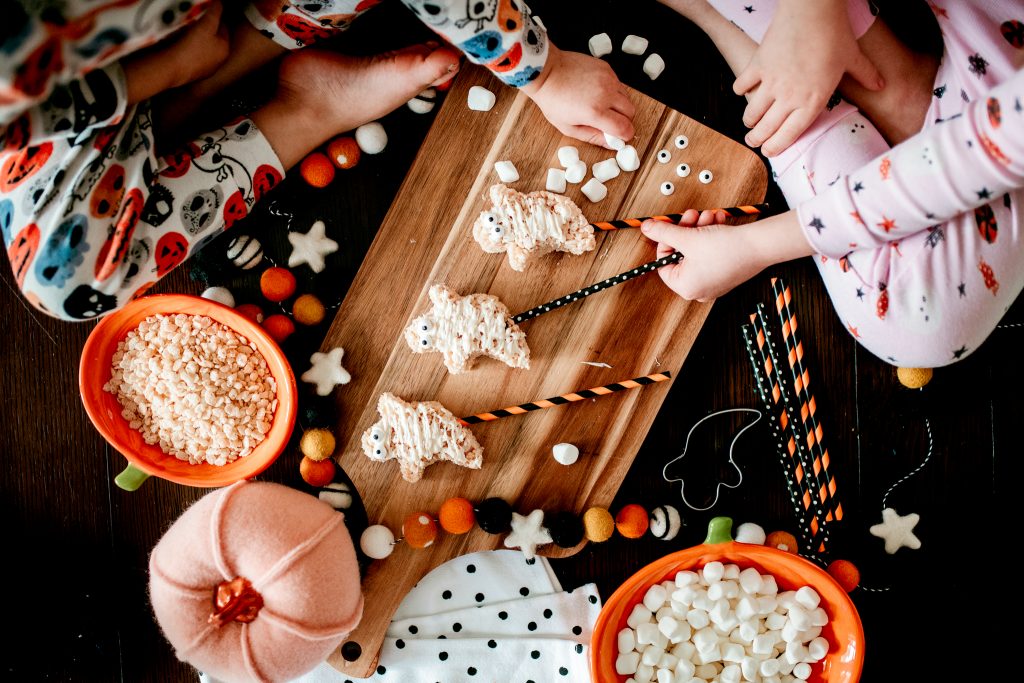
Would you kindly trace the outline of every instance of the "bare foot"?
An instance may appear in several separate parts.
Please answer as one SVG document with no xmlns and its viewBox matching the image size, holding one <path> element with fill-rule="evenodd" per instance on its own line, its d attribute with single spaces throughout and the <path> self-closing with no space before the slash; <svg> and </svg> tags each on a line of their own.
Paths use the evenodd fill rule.
<svg viewBox="0 0 1024 683">
<path fill-rule="evenodd" d="M 706 0 L 658 0 L 658 2 L 671 8 L 681 15 L 703 28 L 704 20 L 709 17 L 710 12 L 718 13 Z"/>
</svg>

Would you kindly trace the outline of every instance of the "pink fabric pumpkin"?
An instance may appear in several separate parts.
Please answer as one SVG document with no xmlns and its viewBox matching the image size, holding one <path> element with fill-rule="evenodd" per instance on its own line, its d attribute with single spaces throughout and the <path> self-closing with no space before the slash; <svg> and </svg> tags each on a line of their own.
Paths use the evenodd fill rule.
<svg viewBox="0 0 1024 683">
<path fill-rule="evenodd" d="M 221 681 L 285 681 L 303 674 L 324 660 L 360 621 L 363 605 L 355 550 L 340 513 L 307 494 L 277 484 L 242 482 L 204 496 L 173 524 L 153 550 L 150 559 L 150 595 L 157 621 L 180 659 Z"/>
</svg>

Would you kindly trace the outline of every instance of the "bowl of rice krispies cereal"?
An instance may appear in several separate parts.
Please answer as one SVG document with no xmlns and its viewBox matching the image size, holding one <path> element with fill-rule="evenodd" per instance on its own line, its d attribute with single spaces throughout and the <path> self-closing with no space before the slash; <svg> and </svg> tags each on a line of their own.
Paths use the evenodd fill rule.
<svg viewBox="0 0 1024 683">
<path fill-rule="evenodd" d="M 213 301 L 189 295 L 156 295 L 140 298 L 102 319 L 87 339 L 81 357 L 79 380 L 82 402 L 93 424 L 109 443 L 129 460 L 128 467 L 114 479 L 119 487 L 134 491 L 149 475 L 196 487 L 219 487 L 256 476 L 274 462 L 290 440 L 297 412 L 297 394 L 293 372 L 281 349 L 261 327 L 234 310 Z"/>
</svg>

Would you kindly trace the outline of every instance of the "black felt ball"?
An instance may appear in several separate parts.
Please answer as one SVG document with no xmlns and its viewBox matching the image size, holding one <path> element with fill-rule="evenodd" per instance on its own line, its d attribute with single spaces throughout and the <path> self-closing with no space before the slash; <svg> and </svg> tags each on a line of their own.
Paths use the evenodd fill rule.
<svg viewBox="0 0 1024 683">
<path fill-rule="evenodd" d="M 325 399 L 320 397 L 304 395 L 301 400 L 303 425 L 308 428 L 323 427 L 334 427 L 337 423 L 337 406 L 331 398 Z"/>
<path fill-rule="evenodd" d="M 509 503 L 500 498 L 488 498 L 478 504 L 475 509 L 477 524 L 486 532 L 492 534 L 500 534 L 511 530 L 512 509 Z"/>
<path fill-rule="evenodd" d="M 565 511 L 557 513 L 550 517 L 548 528 L 553 541 L 558 546 L 564 548 L 573 548 L 582 541 L 584 534 L 584 528 L 582 520 L 572 512 Z"/>
</svg>

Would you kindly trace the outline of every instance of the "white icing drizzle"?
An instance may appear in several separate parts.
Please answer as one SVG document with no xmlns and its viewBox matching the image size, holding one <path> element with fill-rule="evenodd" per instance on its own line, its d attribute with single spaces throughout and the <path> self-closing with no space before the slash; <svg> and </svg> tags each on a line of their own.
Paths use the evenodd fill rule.
<svg viewBox="0 0 1024 683">
<path fill-rule="evenodd" d="M 361 443 L 364 453 L 372 460 L 382 462 L 392 459 L 398 460 L 403 478 L 411 482 L 419 481 L 426 467 L 436 462 L 445 461 L 473 469 L 479 469 L 482 464 L 483 449 L 468 428 L 461 424 L 456 417 L 441 404 L 436 402 L 424 402 L 408 403 L 390 393 L 383 393 L 378 402 L 379 421 L 363 433 Z"/>
<path fill-rule="evenodd" d="M 453 375 L 471 369 L 475 357 L 486 355 L 501 361 L 514 368 L 529 368 L 530 353 L 525 334 L 510 318 L 509 310 L 497 297 L 486 294 L 472 294 L 464 297 L 442 285 L 433 285 L 428 293 L 433 305 L 428 312 L 414 319 L 404 332 L 406 340 L 413 352 L 422 353 L 435 351 L 442 353 L 446 367 Z"/>
</svg>

